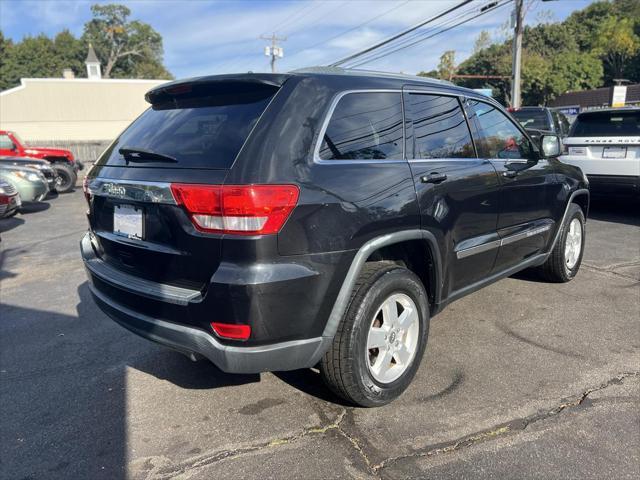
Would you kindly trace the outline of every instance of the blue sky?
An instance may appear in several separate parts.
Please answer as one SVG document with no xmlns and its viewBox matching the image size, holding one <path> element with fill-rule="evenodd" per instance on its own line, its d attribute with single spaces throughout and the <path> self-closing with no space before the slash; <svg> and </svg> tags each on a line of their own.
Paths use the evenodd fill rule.
<svg viewBox="0 0 640 480">
<path fill-rule="evenodd" d="M 263 51 L 267 41 L 257 38 L 262 34 L 275 34 L 288 37 L 282 44 L 286 56 L 276 64 L 279 72 L 307 66 L 327 64 L 458 4 L 461 0 L 221 0 L 130 0 L 109 2 L 53 0 L 0 0 L 0 26 L 5 36 L 19 41 L 25 35 L 47 34 L 51 36 L 65 28 L 79 36 L 85 23 L 90 17 L 90 5 L 94 3 L 124 3 L 132 10 L 131 18 L 149 23 L 164 37 L 164 64 L 178 78 L 205 74 L 247 71 L 269 71 L 269 62 Z M 435 68 L 440 55 L 446 50 L 456 50 L 456 61 L 461 61 L 471 53 L 475 39 L 482 29 L 488 30 L 495 40 L 504 38 L 504 25 L 509 19 L 512 8 L 510 4 L 446 33 L 360 67 L 409 73 Z M 526 21 L 530 24 L 551 19 L 557 21 L 590 4 L 594 0 L 560 0 L 545 2 L 538 0 L 525 0 L 527 7 Z M 475 10 L 490 0 L 477 0 L 458 11 Z M 425 27 L 421 32 L 434 32 Z"/>
</svg>

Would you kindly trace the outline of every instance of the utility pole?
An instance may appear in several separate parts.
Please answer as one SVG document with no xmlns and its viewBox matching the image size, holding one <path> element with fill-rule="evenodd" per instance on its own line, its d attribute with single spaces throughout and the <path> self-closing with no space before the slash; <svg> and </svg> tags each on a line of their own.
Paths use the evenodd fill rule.
<svg viewBox="0 0 640 480">
<path fill-rule="evenodd" d="M 521 105 L 521 81 L 522 47 L 522 41 L 524 25 L 523 0 L 515 0 L 514 21 L 513 57 L 512 70 L 512 79 L 511 106 L 518 109 Z"/>
<path fill-rule="evenodd" d="M 284 50 L 281 46 L 277 45 L 277 42 L 281 41 L 283 42 L 287 40 L 287 37 L 277 37 L 275 33 L 270 36 L 261 35 L 260 38 L 266 40 L 271 40 L 271 46 L 266 46 L 264 51 L 265 55 L 271 57 L 270 63 L 271 67 L 271 73 L 275 73 L 275 63 L 278 58 L 283 58 L 284 54 Z"/>
</svg>

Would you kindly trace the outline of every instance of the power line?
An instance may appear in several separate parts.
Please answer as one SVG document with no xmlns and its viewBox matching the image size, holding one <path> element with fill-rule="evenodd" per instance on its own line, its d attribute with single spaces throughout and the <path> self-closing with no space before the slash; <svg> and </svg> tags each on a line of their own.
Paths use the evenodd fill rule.
<svg viewBox="0 0 640 480">
<path fill-rule="evenodd" d="M 350 60 L 352 60 L 363 55 L 381 47 L 402 37 L 409 33 L 414 31 L 429 23 L 430 23 L 472 2 L 474 0 L 465 0 L 457 5 L 415 25 L 384 40 L 373 45 L 365 49 L 343 58 L 329 65 L 332 67 L 336 67 Z"/>
<path fill-rule="evenodd" d="M 385 52 L 377 56 L 371 57 L 361 62 L 351 65 L 351 69 L 380 59 L 397 52 L 414 46 L 429 39 L 453 29 L 459 26 L 474 20 L 490 12 L 500 8 L 512 2 L 514 0 L 507 0 L 501 4 L 497 4 L 487 9 L 481 11 L 476 15 L 470 18 L 465 19 L 448 27 L 426 36 L 408 44 Z"/>
<path fill-rule="evenodd" d="M 284 26 L 292 22 L 295 17 L 299 16 L 296 20 L 306 15 L 306 13 L 300 16 L 299 15 L 304 11 L 309 9 L 314 6 L 316 0 L 311 0 L 311 1 L 304 3 L 301 8 L 297 9 L 290 14 L 277 24 L 271 30 L 275 32 L 280 31 L 284 28 Z"/>
<path fill-rule="evenodd" d="M 473 8 L 461 13 L 459 17 L 443 20 L 441 23 L 428 27 L 424 30 L 418 30 L 409 34 L 404 38 L 398 41 L 380 48 L 376 51 L 372 51 L 365 55 L 363 55 L 364 59 L 362 58 L 356 59 L 358 65 L 368 63 L 367 59 L 376 58 L 383 53 L 395 51 L 397 49 L 402 46 L 407 45 L 413 42 L 417 39 L 425 36 L 443 27 L 450 25 L 456 21 L 467 16 L 471 13 L 477 10 Z"/>
<path fill-rule="evenodd" d="M 349 0 L 345 0 L 337 4 L 335 4 L 328 10 L 323 13 L 320 9 L 320 14 L 316 17 L 306 24 L 304 22 L 295 28 L 291 30 L 286 31 L 287 35 L 290 35 L 303 29 L 313 28 L 319 21 L 325 18 L 334 12 L 335 10 L 340 8 L 349 2 Z M 326 5 L 329 2 L 325 2 Z M 289 27 L 296 25 L 294 24 Z"/>
<path fill-rule="evenodd" d="M 461 14 L 460 16 L 445 20 L 441 23 L 421 32 L 415 32 L 407 38 L 393 45 L 389 45 L 378 52 L 372 52 L 369 56 L 359 60 L 356 64 L 350 66 L 354 67 L 359 66 L 369 63 L 406 48 L 411 48 L 416 45 L 439 34 L 450 30 L 455 27 L 472 20 L 479 16 L 469 17 L 469 15 L 473 15 L 477 13 L 484 14 L 502 5 L 497 5 L 497 1 L 492 2 L 484 5 L 478 9 L 476 8 L 469 9 Z M 465 20 L 460 23 L 460 19 Z M 450 26 L 452 28 L 444 28 Z"/>
<path fill-rule="evenodd" d="M 411 0 L 406 0 L 401 3 L 385 11 L 370 18 L 364 22 L 330 37 L 316 43 L 310 46 L 307 46 L 295 52 L 292 56 L 305 51 L 310 50 L 319 46 L 327 43 L 335 39 L 359 29 L 368 24 L 390 13 L 407 4 Z"/>
</svg>

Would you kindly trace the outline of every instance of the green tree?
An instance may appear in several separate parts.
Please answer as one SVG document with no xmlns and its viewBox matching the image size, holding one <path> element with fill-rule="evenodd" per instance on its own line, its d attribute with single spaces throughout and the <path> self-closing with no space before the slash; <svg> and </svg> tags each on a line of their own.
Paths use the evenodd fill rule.
<svg viewBox="0 0 640 480">
<path fill-rule="evenodd" d="M 609 68 L 613 78 L 622 78 L 627 62 L 637 54 L 640 49 L 640 38 L 635 34 L 633 20 L 628 18 L 609 17 L 602 21 L 596 33 L 596 37 L 593 46 L 593 52 L 601 56 L 606 64 Z"/>
<path fill-rule="evenodd" d="M 476 39 L 474 43 L 473 53 L 475 54 L 491 45 L 491 37 L 488 31 L 482 30 Z"/>
<path fill-rule="evenodd" d="M 60 69 L 69 68 L 73 70 L 76 77 L 83 77 L 86 75 L 86 69 L 84 61 L 87 53 L 87 46 L 80 40 L 74 37 L 69 31 L 65 29 L 54 37 L 53 41 L 54 49 L 58 64 Z M 59 76 L 61 72 L 56 72 L 50 76 Z"/>
<path fill-rule="evenodd" d="M 13 44 L 11 40 L 5 38 L 3 33 L 0 29 L 0 90 L 6 89 L 12 86 L 11 81 L 8 75 L 9 73 L 8 68 L 5 66 L 12 52 Z"/>
<path fill-rule="evenodd" d="M 455 58 L 455 50 L 448 50 L 441 55 L 439 63 L 437 68 L 439 79 L 450 80 L 455 73 L 456 69 Z"/>
<path fill-rule="evenodd" d="M 433 78 L 439 78 L 439 75 L 437 70 L 431 70 L 429 71 L 421 71 L 417 73 L 417 77 L 418 76 Z"/>
<path fill-rule="evenodd" d="M 34 78 L 52 76 L 52 72 L 56 72 L 56 76 L 61 76 L 61 72 L 55 51 L 53 41 L 44 35 L 40 35 L 35 37 L 25 37 L 21 42 L 5 47 L 6 52 L 3 56 L 3 61 L 2 68 L 0 72 L 0 81 L 3 85 L 3 89 L 18 85 L 21 78 L 36 77 Z"/>
<path fill-rule="evenodd" d="M 84 33 L 82 38 L 87 44 L 91 43 L 94 47 L 97 55 L 103 63 L 103 77 L 108 78 L 112 77 L 121 78 L 141 78 L 152 72 L 156 78 L 171 78 L 170 73 L 162 66 L 162 59 L 163 49 L 161 36 L 150 25 L 136 20 L 130 21 L 128 19 L 131 13 L 130 9 L 123 5 L 112 4 L 100 5 L 95 4 L 91 8 L 94 18 L 85 24 Z"/>
</svg>

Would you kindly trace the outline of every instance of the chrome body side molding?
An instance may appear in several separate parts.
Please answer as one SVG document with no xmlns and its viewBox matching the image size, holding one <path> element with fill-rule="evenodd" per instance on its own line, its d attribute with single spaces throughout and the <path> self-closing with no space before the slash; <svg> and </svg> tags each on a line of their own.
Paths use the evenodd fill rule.
<svg viewBox="0 0 640 480">
<path fill-rule="evenodd" d="M 550 223 L 541 226 L 537 225 L 532 227 L 524 231 L 507 236 L 499 240 L 495 240 L 471 247 L 460 250 L 456 252 L 457 259 L 461 259 L 496 248 L 516 242 L 545 232 L 551 229 L 554 223 Z"/>
</svg>

